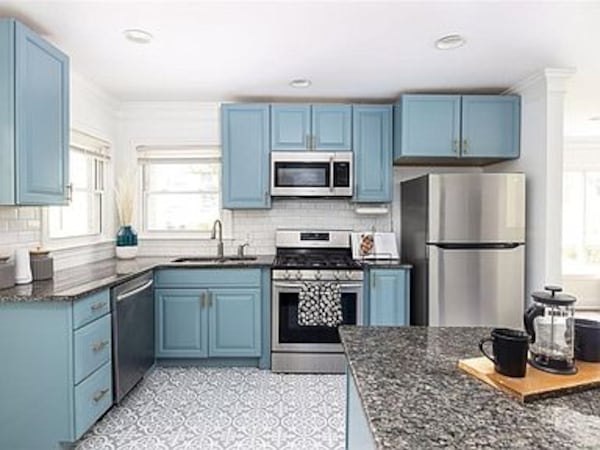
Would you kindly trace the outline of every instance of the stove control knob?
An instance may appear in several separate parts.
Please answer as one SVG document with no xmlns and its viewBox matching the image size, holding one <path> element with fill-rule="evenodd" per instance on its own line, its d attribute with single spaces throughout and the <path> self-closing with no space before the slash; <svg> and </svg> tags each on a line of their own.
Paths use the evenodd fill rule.
<svg viewBox="0 0 600 450">
<path fill-rule="evenodd" d="M 320 271 L 318 269 L 314 276 L 316 280 L 320 280 L 322 277 L 322 275 Z"/>
<path fill-rule="evenodd" d="M 340 280 L 340 277 L 341 275 L 339 271 L 335 271 L 337 272 L 334 272 L 334 276 L 335 280 Z"/>
<path fill-rule="evenodd" d="M 296 279 L 300 280 L 302 277 L 302 273 L 299 271 L 297 271 L 295 277 L 296 275 Z"/>
<path fill-rule="evenodd" d="M 288 280 L 291 278 L 291 275 L 289 271 L 287 270 L 286 269 L 284 273 L 284 277 L 287 281 Z"/>
<path fill-rule="evenodd" d="M 347 280 L 351 280 L 352 278 L 352 272 L 350 271 L 346 271 L 346 278 Z"/>
</svg>

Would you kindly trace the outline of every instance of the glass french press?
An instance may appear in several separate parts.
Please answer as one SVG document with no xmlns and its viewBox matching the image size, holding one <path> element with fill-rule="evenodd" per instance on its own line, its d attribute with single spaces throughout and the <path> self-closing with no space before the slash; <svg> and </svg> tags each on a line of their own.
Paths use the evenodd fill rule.
<svg viewBox="0 0 600 450">
<path fill-rule="evenodd" d="M 573 374 L 577 372 L 574 356 L 574 305 L 576 298 L 570 295 L 558 293 L 563 289 L 557 286 L 545 286 L 546 292 L 532 292 L 533 302 L 524 315 L 524 322 L 527 332 L 531 338 L 529 363 L 534 367 L 554 374 Z"/>
</svg>

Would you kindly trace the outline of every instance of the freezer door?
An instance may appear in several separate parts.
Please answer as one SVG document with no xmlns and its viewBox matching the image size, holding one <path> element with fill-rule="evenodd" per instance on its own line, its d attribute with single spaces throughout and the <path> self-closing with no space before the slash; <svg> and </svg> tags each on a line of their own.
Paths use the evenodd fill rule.
<svg viewBox="0 0 600 450">
<path fill-rule="evenodd" d="M 525 301 L 524 282 L 525 247 L 521 245 L 511 249 L 446 249 L 429 245 L 429 326 L 481 326 L 522 328 Z"/>
<path fill-rule="evenodd" d="M 517 173 L 492 174 L 471 173 L 467 174 L 429 174 L 428 242 L 433 243 L 525 242 L 525 175 Z"/>
</svg>

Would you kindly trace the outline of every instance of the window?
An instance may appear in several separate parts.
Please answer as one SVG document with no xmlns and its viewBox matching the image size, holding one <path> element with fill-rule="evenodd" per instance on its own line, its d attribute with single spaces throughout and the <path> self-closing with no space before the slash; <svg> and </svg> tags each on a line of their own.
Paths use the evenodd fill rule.
<svg viewBox="0 0 600 450">
<path fill-rule="evenodd" d="M 142 182 L 142 223 L 143 231 L 149 233 L 189 233 L 206 232 L 210 230 L 214 221 L 221 218 L 220 197 L 220 173 L 221 165 L 218 153 L 215 149 L 150 149 L 143 147 L 139 153 L 140 157 Z"/>
<path fill-rule="evenodd" d="M 600 170 L 589 171 L 585 170 L 564 172 L 563 185 L 563 272 L 569 274 L 599 273 L 600 269 Z"/>
<path fill-rule="evenodd" d="M 48 235 L 49 239 L 100 235 L 103 230 L 105 175 L 106 158 L 73 145 L 70 150 L 70 201 L 68 206 L 54 207 L 48 207 Z"/>
</svg>

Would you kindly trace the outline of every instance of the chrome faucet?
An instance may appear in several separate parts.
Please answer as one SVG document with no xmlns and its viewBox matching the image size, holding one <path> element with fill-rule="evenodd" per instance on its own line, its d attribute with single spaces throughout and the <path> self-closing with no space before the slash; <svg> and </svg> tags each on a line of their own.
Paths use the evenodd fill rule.
<svg viewBox="0 0 600 450">
<path fill-rule="evenodd" d="M 223 258 L 224 254 L 223 250 L 222 227 L 222 222 L 218 219 L 214 222 L 212 230 L 211 239 L 218 239 L 217 248 L 217 255 L 219 258 Z M 217 224 L 218 226 L 218 236 L 217 233 Z"/>
</svg>

